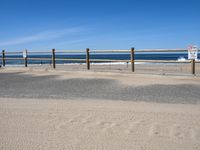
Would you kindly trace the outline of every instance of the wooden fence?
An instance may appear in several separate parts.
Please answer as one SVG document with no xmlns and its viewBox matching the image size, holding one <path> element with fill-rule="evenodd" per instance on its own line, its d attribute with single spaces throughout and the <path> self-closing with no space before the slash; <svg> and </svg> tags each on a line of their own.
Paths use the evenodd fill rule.
<svg viewBox="0 0 200 150">
<path fill-rule="evenodd" d="M 131 64 L 131 71 L 134 72 L 135 70 L 135 62 L 148 62 L 171 63 L 183 63 L 177 60 L 136 60 L 135 58 L 135 54 L 138 53 L 151 53 L 149 52 L 164 53 L 168 52 L 172 53 L 183 52 L 187 52 L 187 50 L 185 49 L 146 49 L 136 50 L 133 48 L 132 48 L 129 50 L 91 50 L 88 48 L 87 47 L 86 51 L 80 50 L 57 50 L 53 49 L 50 51 L 27 51 L 29 50 L 11 52 L 7 52 L 4 50 L 3 49 L 1 53 L 2 59 L 2 66 L 6 66 L 6 60 L 24 60 L 24 66 L 27 67 L 28 67 L 28 60 L 48 60 L 52 62 L 52 67 L 55 68 L 56 68 L 56 62 L 57 60 L 64 61 L 74 61 L 85 62 L 86 64 L 86 69 L 89 70 L 90 70 L 91 61 L 92 62 L 126 62 Z M 130 60 L 122 60 L 104 59 L 91 59 L 90 56 L 91 54 L 95 54 L 96 53 L 105 53 L 103 54 L 110 53 L 130 53 Z M 62 54 L 60 53 L 70 54 L 75 53 L 79 54 L 80 53 L 85 54 L 86 58 L 84 59 L 63 58 L 58 58 L 57 59 L 56 54 Z M 31 58 L 30 59 L 29 54 L 33 54 L 33 53 L 37 54 L 44 53 L 51 53 L 51 58 Z M 195 74 L 195 63 L 200 61 L 190 60 L 185 60 L 184 63 L 190 63 L 191 63 L 191 73 L 194 74 Z M 9 55 L 11 54 L 12 55 L 16 55 L 16 54 L 24 56 L 25 57 L 19 58 L 10 58 L 5 56 Z"/>
</svg>

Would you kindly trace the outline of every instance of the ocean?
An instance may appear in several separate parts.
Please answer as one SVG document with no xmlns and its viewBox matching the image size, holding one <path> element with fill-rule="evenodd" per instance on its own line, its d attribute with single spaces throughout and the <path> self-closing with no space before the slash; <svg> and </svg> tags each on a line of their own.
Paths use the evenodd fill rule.
<svg viewBox="0 0 200 150">
<path fill-rule="evenodd" d="M 165 52 L 167 53 L 135 53 L 135 60 L 175 60 L 182 61 L 187 60 L 188 56 L 189 55 L 185 52 L 175 53 L 169 53 Z M 90 56 L 91 61 L 93 59 L 119 60 L 130 60 L 130 53 L 119 53 L 113 54 L 91 53 Z M 56 54 L 56 58 L 63 59 L 86 59 L 86 57 L 85 53 L 75 54 L 76 53 L 72 54 L 64 53 L 66 54 L 64 54 L 60 53 Z M 47 58 L 51 59 L 52 57 L 51 53 L 41 54 L 39 53 L 37 54 L 33 53 L 35 54 L 30 54 L 29 53 L 28 58 L 37 58 L 41 59 L 43 58 Z M 56 64 L 70 64 L 85 63 L 85 61 L 81 61 L 73 60 L 75 61 L 69 60 L 56 60 Z M 51 60 L 28 60 L 28 64 L 51 64 Z M 24 60 L 6 60 L 6 65 L 20 65 L 24 64 Z M 23 58 L 22 53 L 21 55 L 17 54 L 6 54 L 5 58 Z M 108 61 L 102 62 L 92 61 L 90 62 L 95 63 L 111 63 Z M 0 59 L 1 65 L 2 63 L 2 59 Z M 198 59 L 200 55 L 198 52 Z M 0 57 L 2 57 L 1 54 Z M 121 62 L 116 62 L 119 63 Z"/>
</svg>

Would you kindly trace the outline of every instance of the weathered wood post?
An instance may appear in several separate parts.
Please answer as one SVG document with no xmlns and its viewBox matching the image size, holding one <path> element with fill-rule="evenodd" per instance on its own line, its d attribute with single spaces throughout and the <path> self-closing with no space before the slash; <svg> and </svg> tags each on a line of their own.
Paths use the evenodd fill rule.
<svg viewBox="0 0 200 150">
<path fill-rule="evenodd" d="M 90 56 L 89 51 L 90 51 L 88 47 L 86 50 L 86 58 L 87 70 L 90 70 Z"/>
<path fill-rule="evenodd" d="M 195 74 L 195 59 L 192 59 L 191 62 L 191 71 L 194 76 Z"/>
<path fill-rule="evenodd" d="M 28 65 L 27 55 L 27 51 L 26 49 L 23 53 L 24 61 L 25 67 L 29 66 Z"/>
<path fill-rule="evenodd" d="M 134 53 L 134 48 L 131 48 L 131 71 L 134 72 L 135 71 L 135 67 L 134 56 L 135 58 Z"/>
<path fill-rule="evenodd" d="M 5 50 L 2 50 L 2 65 L 5 66 Z"/>
<path fill-rule="evenodd" d="M 53 68 L 56 68 L 56 65 L 55 62 L 56 64 L 55 59 L 55 49 L 52 49 L 52 58 Z"/>
</svg>

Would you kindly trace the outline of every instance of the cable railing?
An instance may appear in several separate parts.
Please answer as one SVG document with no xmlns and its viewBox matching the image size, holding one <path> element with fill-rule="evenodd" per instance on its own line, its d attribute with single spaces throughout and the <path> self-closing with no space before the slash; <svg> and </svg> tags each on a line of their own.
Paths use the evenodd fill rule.
<svg viewBox="0 0 200 150">
<path fill-rule="evenodd" d="M 198 60 L 193 60 L 195 59 L 189 60 L 185 59 L 184 61 L 174 60 L 169 60 L 171 59 L 166 60 L 154 59 L 137 59 L 136 55 L 141 55 L 144 53 L 149 53 L 147 54 L 156 53 L 163 54 L 168 53 L 172 53 L 183 52 L 187 53 L 188 49 L 142 49 L 134 50 L 136 49 L 132 48 L 129 50 L 122 49 L 116 50 L 91 50 L 88 48 L 85 50 L 54 50 L 56 49 L 48 50 L 37 50 L 27 51 L 29 50 L 22 51 L 8 52 L 4 50 L 2 50 L 1 54 L 0 52 L 2 59 L 1 58 L 2 66 L 6 66 L 7 61 L 18 60 L 24 61 L 23 62 L 26 68 L 28 65 L 29 61 L 49 61 L 53 68 L 56 68 L 56 65 L 58 61 L 62 61 L 75 62 L 81 62 L 86 64 L 86 69 L 90 71 L 90 66 L 95 62 L 99 63 L 106 62 L 125 62 L 130 64 L 131 66 L 131 71 L 134 72 L 135 70 L 135 63 L 138 62 L 162 63 L 191 63 L 191 70 L 192 74 L 195 74 L 195 63 L 199 63 L 200 61 Z M 93 57 L 101 54 L 105 54 L 103 55 L 107 56 L 110 54 L 116 54 L 120 55 L 125 54 L 130 57 L 121 59 L 121 57 L 116 59 L 117 58 L 103 58 Z M 72 54 L 73 56 L 75 58 L 72 58 Z M 80 55 L 82 57 L 77 57 Z"/>
</svg>

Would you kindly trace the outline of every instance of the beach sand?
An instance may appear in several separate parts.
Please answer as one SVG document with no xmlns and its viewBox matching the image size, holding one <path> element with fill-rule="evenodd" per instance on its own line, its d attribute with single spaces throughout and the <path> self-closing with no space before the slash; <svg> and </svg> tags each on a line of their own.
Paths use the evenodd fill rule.
<svg viewBox="0 0 200 150">
<path fill-rule="evenodd" d="M 181 149 L 182 150 L 200 150 L 200 107 L 196 105 L 182 104 L 163 104 L 139 102 L 130 102 L 101 100 L 101 101 L 88 100 L 84 101 L 64 100 L 55 100 L 11 99 L 0 99 L 0 149 L 5 150 L 11 149 L 16 150 L 38 149 L 45 150 L 61 150 L 65 149 L 80 150 L 92 150 L 96 149 L 103 150 L 130 150 L 134 149 L 141 150 L 145 149 L 152 150 L 168 149 L 173 150 Z"/>
<path fill-rule="evenodd" d="M 34 150 L 61 150 L 65 149 L 80 150 L 130 150 L 134 149 L 139 150 L 169 150 L 175 150 L 179 149 L 184 150 L 200 150 L 200 97 L 199 93 L 200 89 L 200 78 L 192 76 L 167 76 L 144 74 L 118 73 L 109 72 L 79 71 L 61 71 L 25 69 L 14 68 L 16 69 L 3 69 L 0 73 L 0 149 L 5 150 L 25 150 L 29 149 Z"/>
</svg>

